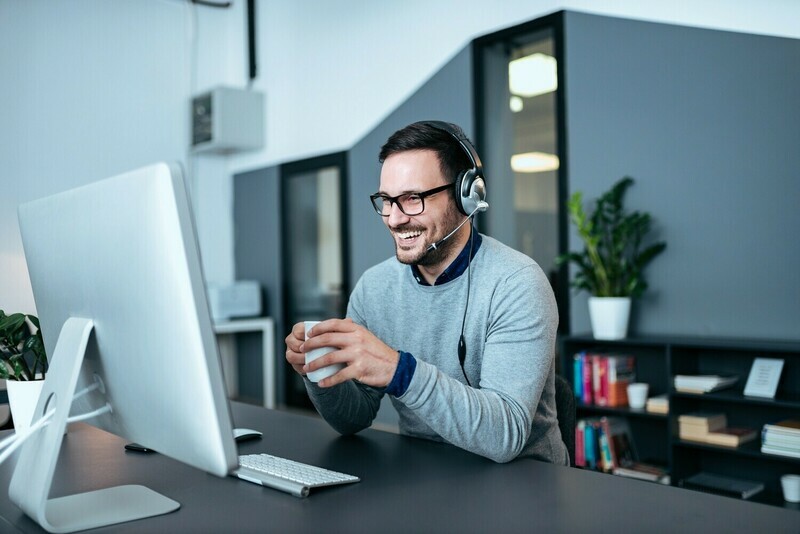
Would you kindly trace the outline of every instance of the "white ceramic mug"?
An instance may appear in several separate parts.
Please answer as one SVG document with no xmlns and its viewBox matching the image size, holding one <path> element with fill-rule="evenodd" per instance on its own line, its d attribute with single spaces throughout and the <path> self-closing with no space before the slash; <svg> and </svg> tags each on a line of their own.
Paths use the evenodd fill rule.
<svg viewBox="0 0 800 534">
<path fill-rule="evenodd" d="M 639 409 L 644 408 L 647 400 L 649 387 L 647 383 L 632 383 L 627 386 L 628 402 L 630 408 Z"/>
<path fill-rule="evenodd" d="M 315 383 L 336 373 L 344 368 L 345 364 L 333 364 L 308 373 L 307 374 L 308 379 Z M 337 350 L 333 347 L 322 347 L 305 353 L 305 363 L 307 364 L 316 359 L 328 353 Z M 309 331 L 316 325 L 320 323 L 320 321 L 304 321 L 306 338 Z"/>
<path fill-rule="evenodd" d="M 800 502 L 800 475 L 794 474 L 786 474 L 781 477 L 781 482 L 784 499 L 789 502 L 796 503 Z"/>
</svg>

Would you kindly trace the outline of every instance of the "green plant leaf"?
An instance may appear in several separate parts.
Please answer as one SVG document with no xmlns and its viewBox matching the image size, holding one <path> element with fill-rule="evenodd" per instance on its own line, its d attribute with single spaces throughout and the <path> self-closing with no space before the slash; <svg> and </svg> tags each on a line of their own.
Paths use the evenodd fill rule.
<svg viewBox="0 0 800 534">
<path fill-rule="evenodd" d="M 660 242 L 650 246 L 643 251 L 637 256 L 636 261 L 636 265 L 637 269 L 642 269 L 648 264 L 659 254 L 666 248 L 666 242 Z"/>
<path fill-rule="evenodd" d="M 9 316 L 4 317 L 0 322 L 0 335 L 10 335 L 16 332 L 25 322 L 25 315 L 20 313 L 16 313 Z"/>
<path fill-rule="evenodd" d="M 557 259 L 559 265 L 569 261 L 578 267 L 571 284 L 576 290 L 585 290 L 596 296 L 640 296 L 647 287 L 642 275 L 643 268 L 666 247 L 660 242 L 640 250 L 651 228 L 650 214 L 637 211 L 629 212 L 624 211 L 624 196 L 634 182 L 631 177 L 625 176 L 597 198 L 590 214 L 584 210 L 582 192 L 572 193 L 567 203 L 570 220 L 575 226 L 585 246 L 583 252 L 568 252 Z"/>
<path fill-rule="evenodd" d="M 12 363 L 13 372 L 15 380 L 24 380 L 28 378 L 19 360 L 14 360 Z"/>
</svg>

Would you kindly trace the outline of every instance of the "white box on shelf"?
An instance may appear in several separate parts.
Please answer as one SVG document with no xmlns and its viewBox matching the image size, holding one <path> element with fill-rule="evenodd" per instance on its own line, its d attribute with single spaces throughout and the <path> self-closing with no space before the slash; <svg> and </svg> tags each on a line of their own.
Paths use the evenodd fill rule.
<svg viewBox="0 0 800 534">
<path fill-rule="evenodd" d="M 238 281 L 230 285 L 208 284 L 208 291 L 209 304 L 212 317 L 215 322 L 225 321 L 235 317 L 256 317 L 260 315 L 262 306 L 260 284 L 255 281 Z"/>
</svg>

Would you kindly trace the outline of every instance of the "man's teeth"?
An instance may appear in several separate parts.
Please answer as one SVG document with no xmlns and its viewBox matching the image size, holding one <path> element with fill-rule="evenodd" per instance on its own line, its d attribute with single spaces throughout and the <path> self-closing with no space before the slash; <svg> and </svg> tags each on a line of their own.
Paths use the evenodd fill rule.
<svg viewBox="0 0 800 534">
<path fill-rule="evenodd" d="M 414 231 L 412 232 L 398 232 L 397 234 L 400 238 L 405 239 L 410 239 L 419 236 L 423 232 L 419 231 Z"/>
</svg>

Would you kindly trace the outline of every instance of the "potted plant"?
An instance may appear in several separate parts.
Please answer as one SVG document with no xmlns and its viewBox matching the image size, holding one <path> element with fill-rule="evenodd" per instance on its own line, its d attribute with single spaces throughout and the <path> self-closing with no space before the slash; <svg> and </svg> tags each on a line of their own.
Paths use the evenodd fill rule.
<svg viewBox="0 0 800 534">
<path fill-rule="evenodd" d="M 632 298 L 640 297 L 648 287 L 643 275 L 644 268 L 665 249 L 666 243 L 662 241 L 646 245 L 646 238 L 651 229 L 651 216 L 647 213 L 636 211 L 626 213 L 623 204 L 625 192 L 633 183 L 633 178 L 625 177 L 597 199 L 593 210 L 588 214 L 583 208 L 583 194 L 579 191 L 571 195 L 567 205 L 571 222 L 575 225 L 584 244 L 583 252 L 570 252 L 558 257 L 558 263 L 571 262 L 579 268 L 571 284 L 576 290 L 585 290 L 590 293 L 589 308 L 593 334 L 596 339 L 621 339 L 626 336 Z"/>
<path fill-rule="evenodd" d="M 27 428 L 33 415 L 48 367 L 48 363 L 37 316 L 19 313 L 8 315 L 0 309 L 0 379 L 6 379 L 10 407 L 16 430 Z"/>
</svg>

